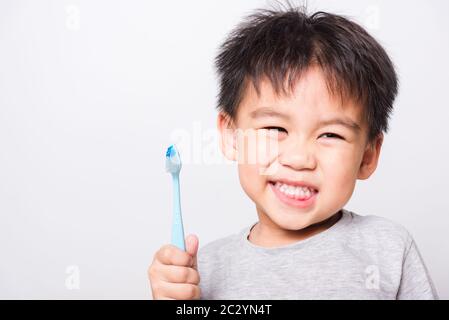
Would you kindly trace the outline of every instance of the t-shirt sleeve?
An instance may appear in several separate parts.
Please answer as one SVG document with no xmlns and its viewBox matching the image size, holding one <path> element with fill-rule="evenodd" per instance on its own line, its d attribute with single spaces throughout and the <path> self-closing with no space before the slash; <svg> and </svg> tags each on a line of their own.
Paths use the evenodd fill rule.
<svg viewBox="0 0 449 320">
<path fill-rule="evenodd" d="M 422 257 L 414 240 L 411 238 L 411 243 L 407 253 L 406 252 L 403 264 L 402 277 L 397 296 L 397 300 L 428 300 L 439 299 L 434 285 Z"/>
</svg>

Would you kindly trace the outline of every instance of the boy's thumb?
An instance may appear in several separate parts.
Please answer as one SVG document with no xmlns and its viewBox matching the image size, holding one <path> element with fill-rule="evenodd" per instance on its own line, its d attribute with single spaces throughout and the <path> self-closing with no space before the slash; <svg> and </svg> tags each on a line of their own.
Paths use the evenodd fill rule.
<svg viewBox="0 0 449 320">
<path fill-rule="evenodd" d="M 197 236 L 193 234 L 191 234 L 186 237 L 186 252 L 191 255 L 194 259 L 194 263 L 193 267 L 196 268 L 197 266 L 197 260 L 196 258 L 198 250 L 199 244 L 199 240 Z"/>
</svg>

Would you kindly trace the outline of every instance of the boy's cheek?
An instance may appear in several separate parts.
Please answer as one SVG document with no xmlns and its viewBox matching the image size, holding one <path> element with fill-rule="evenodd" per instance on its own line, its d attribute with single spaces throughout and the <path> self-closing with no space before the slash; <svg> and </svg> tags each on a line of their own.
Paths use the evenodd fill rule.
<svg viewBox="0 0 449 320">
<path fill-rule="evenodd" d="M 256 164 L 251 164 L 246 163 L 242 164 L 239 164 L 239 174 L 240 176 L 244 181 L 247 185 L 255 185 L 259 179 L 264 178 L 260 175 L 259 170 L 259 166 Z"/>
<path fill-rule="evenodd" d="M 356 176 L 358 169 L 357 162 L 354 155 L 350 153 L 346 152 L 334 152 L 325 154 L 321 159 L 320 163 L 323 173 L 323 174 L 327 181 L 333 181 L 339 184 L 345 184 L 352 181 L 356 180 Z"/>
<path fill-rule="evenodd" d="M 352 194 L 355 188 L 356 180 L 356 171 L 352 165 L 347 161 L 340 161 L 335 164 L 331 163 L 327 163 L 322 166 L 322 184 L 320 190 L 322 196 L 324 195 L 329 196 L 335 199 L 346 199 L 343 201 L 348 201 Z"/>
<path fill-rule="evenodd" d="M 259 174 L 259 169 L 257 165 L 239 164 L 238 169 L 240 183 L 245 193 L 255 202 L 257 201 L 258 195 L 262 193 L 265 187 L 266 182 L 264 177 Z"/>
<path fill-rule="evenodd" d="M 272 137 L 267 134 L 260 134 L 260 137 L 258 139 L 256 148 L 255 152 L 256 152 L 258 160 L 258 165 L 267 167 L 271 164 L 276 161 L 279 155 L 279 141 Z"/>
<path fill-rule="evenodd" d="M 276 139 L 265 130 L 259 130 L 250 129 L 243 131 L 239 131 L 237 139 L 237 153 L 238 163 L 244 165 L 246 164 L 251 165 L 255 165 L 266 168 L 270 166 L 274 162 L 275 162 L 279 154 L 279 141 Z"/>
</svg>

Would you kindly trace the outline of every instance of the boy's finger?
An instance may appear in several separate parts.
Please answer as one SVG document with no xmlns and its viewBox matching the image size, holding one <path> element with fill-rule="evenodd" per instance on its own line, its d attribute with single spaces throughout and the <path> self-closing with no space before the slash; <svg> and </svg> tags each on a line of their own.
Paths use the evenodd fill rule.
<svg viewBox="0 0 449 320">
<path fill-rule="evenodd" d="M 165 297 L 179 300 L 194 299 L 200 299 L 201 293 L 200 287 L 197 285 L 182 283 L 175 283 L 163 282 L 163 285 L 161 285 L 160 294 Z"/>
<path fill-rule="evenodd" d="M 199 244 L 199 241 L 197 236 L 193 234 L 191 234 L 186 237 L 186 250 L 192 257 L 195 256 L 196 256 Z"/>
<path fill-rule="evenodd" d="M 186 237 L 186 252 L 192 256 L 193 257 L 193 261 L 191 267 L 195 269 L 197 269 L 197 256 L 199 245 L 199 240 L 197 236 L 193 234 L 191 234 Z"/>
<path fill-rule="evenodd" d="M 188 267 L 184 267 L 172 265 L 164 266 L 163 270 L 161 267 L 160 276 L 164 281 L 174 283 L 186 283 L 198 285 L 200 281 L 199 273 L 195 269 Z"/>
<path fill-rule="evenodd" d="M 191 267 L 193 264 L 193 258 L 191 255 L 175 246 L 170 244 L 166 244 L 155 254 L 156 259 L 162 264 L 169 265 L 173 265 Z"/>
</svg>

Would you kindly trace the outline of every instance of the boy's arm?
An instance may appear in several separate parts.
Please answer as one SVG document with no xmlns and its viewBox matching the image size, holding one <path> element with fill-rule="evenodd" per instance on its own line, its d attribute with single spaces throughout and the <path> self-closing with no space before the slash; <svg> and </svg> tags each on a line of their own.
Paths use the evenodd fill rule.
<svg viewBox="0 0 449 320">
<path fill-rule="evenodd" d="M 427 267 L 426 267 L 421 255 L 415 242 L 412 237 L 409 249 L 404 258 L 401 282 L 398 292 L 397 297 L 398 300 L 428 300 L 439 299 L 436 289 L 429 274 Z"/>
</svg>

